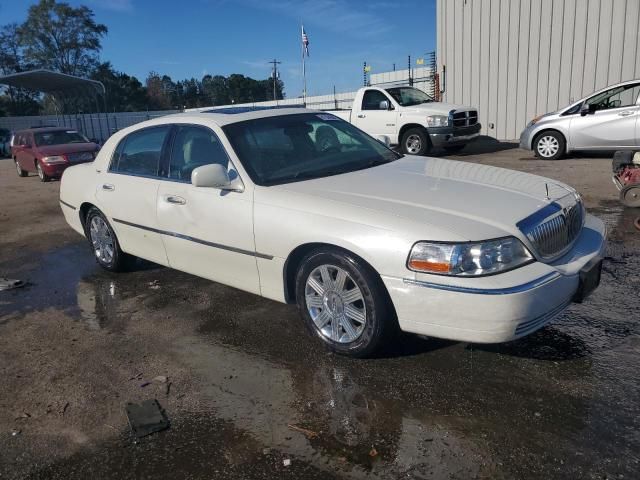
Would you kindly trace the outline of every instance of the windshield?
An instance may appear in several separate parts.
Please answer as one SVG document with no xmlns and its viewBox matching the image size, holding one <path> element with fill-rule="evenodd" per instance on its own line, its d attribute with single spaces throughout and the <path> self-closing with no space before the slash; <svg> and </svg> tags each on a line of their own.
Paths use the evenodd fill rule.
<svg viewBox="0 0 640 480">
<path fill-rule="evenodd" d="M 393 161 L 401 157 L 381 143 L 334 115 L 321 113 L 306 113 L 263 118 L 230 124 L 223 129 L 243 165 L 256 185 L 267 186 L 322 177 L 364 169 Z"/>
<path fill-rule="evenodd" d="M 54 131 L 38 132 L 34 133 L 34 138 L 36 146 L 45 146 L 80 143 L 89 143 L 88 139 L 76 131 L 70 130 L 65 131 Z"/>
<path fill-rule="evenodd" d="M 430 102 L 434 99 L 421 90 L 411 87 L 396 87 L 385 89 L 394 99 L 397 102 L 402 106 L 412 106 Z"/>
</svg>

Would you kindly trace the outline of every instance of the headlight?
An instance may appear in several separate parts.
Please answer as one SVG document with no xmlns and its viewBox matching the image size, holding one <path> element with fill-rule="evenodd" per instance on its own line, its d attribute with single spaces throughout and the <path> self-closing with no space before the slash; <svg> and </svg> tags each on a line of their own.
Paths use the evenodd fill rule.
<svg viewBox="0 0 640 480">
<path fill-rule="evenodd" d="M 427 116 L 427 126 L 430 127 L 439 127 L 448 126 L 449 124 L 449 117 L 444 115 L 434 115 L 432 116 Z"/>
<path fill-rule="evenodd" d="M 539 115 L 535 117 L 529 122 L 528 126 L 532 126 L 536 124 L 542 117 L 542 115 Z"/>
<path fill-rule="evenodd" d="M 455 244 L 434 242 L 419 242 L 414 245 L 407 261 L 407 267 L 411 270 L 419 272 L 455 276 L 479 276 L 508 271 L 534 261 L 534 257 L 515 236 L 481 242 L 472 242 Z"/>
<path fill-rule="evenodd" d="M 44 157 L 43 157 L 42 161 L 47 164 L 55 164 L 66 163 L 65 157 L 61 156 L 46 156 Z"/>
</svg>

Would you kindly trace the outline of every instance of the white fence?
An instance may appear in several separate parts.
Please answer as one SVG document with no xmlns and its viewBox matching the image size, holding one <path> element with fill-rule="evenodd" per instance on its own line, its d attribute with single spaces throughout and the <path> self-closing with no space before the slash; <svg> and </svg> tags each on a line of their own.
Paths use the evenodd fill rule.
<svg viewBox="0 0 640 480">
<path fill-rule="evenodd" d="M 178 110 L 168 110 L 166 111 L 134 112 L 99 113 L 87 114 L 53 115 L 13 117 L 0 117 L 0 128 L 6 128 L 12 131 L 33 127 L 46 126 L 63 126 L 77 130 L 85 134 L 88 138 L 96 140 L 102 144 L 112 134 L 121 129 L 146 120 L 178 112 Z"/>
</svg>

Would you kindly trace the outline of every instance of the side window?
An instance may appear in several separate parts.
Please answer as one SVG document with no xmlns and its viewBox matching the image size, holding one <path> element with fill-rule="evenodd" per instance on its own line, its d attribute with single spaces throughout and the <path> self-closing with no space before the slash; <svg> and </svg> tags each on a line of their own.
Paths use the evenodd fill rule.
<svg viewBox="0 0 640 480">
<path fill-rule="evenodd" d="M 157 176 L 163 145 L 170 130 L 170 126 L 163 126 L 149 128 L 132 133 L 123 139 L 116 149 L 111 166 L 110 171 L 125 174 L 144 176 Z"/>
<path fill-rule="evenodd" d="M 593 105 L 597 111 L 615 108 L 634 106 L 637 104 L 638 96 L 640 93 L 640 84 L 632 84 L 624 86 L 616 87 L 600 93 L 590 98 L 585 102 L 589 105 Z"/>
<path fill-rule="evenodd" d="M 225 151 L 216 134 L 208 128 L 192 126 L 178 126 L 170 157 L 169 166 L 169 178 L 176 180 L 187 182 L 191 182 L 191 173 L 197 167 L 209 164 L 219 164 L 226 168 L 229 168 L 229 159 Z"/>
<path fill-rule="evenodd" d="M 363 96 L 362 106 L 362 110 L 380 110 L 380 102 L 384 101 L 388 101 L 388 99 L 382 92 L 375 90 L 367 90 Z"/>
</svg>

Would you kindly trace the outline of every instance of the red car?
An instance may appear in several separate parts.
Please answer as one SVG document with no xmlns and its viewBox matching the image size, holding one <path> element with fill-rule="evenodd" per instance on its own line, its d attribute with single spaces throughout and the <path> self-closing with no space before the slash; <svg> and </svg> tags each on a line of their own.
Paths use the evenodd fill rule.
<svg viewBox="0 0 640 480">
<path fill-rule="evenodd" d="M 37 172 L 42 182 L 47 182 L 52 178 L 59 178 L 67 167 L 71 165 L 93 161 L 100 147 L 95 143 L 91 142 L 76 130 L 58 127 L 48 127 L 44 128 L 32 128 L 16 132 L 11 150 L 19 177 L 27 177 L 29 172 Z"/>
</svg>

